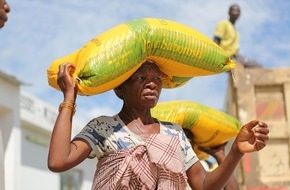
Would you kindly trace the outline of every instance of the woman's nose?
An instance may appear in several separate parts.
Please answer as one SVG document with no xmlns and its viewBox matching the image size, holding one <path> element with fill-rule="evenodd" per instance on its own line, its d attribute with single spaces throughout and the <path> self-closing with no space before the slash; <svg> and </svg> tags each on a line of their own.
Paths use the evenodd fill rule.
<svg viewBox="0 0 290 190">
<path fill-rule="evenodd" d="M 146 87 L 151 89 L 155 89 L 157 86 L 155 82 L 151 80 L 152 81 L 148 81 L 146 84 Z"/>
</svg>

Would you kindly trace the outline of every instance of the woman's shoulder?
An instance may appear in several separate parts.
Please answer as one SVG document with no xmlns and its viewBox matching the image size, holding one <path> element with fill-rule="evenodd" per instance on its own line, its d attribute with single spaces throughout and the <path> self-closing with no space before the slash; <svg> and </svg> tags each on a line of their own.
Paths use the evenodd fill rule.
<svg viewBox="0 0 290 190">
<path fill-rule="evenodd" d="M 97 117 L 91 119 L 90 122 L 95 121 L 117 121 L 118 120 L 117 115 L 112 116 L 102 115 L 101 116 L 97 116 Z"/>
<path fill-rule="evenodd" d="M 178 124 L 173 122 L 165 121 L 159 121 L 161 125 L 165 127 L 167 129 L 169 129 L 177 131 L 182 131 L 182 127 Z"/>
<path fill-rule="evenodd" d="M 111 116 L 102 115 L 97 117 L 96 117 L 90 120 L 88 124 L 86 125 L 89 126 L 102 126 L 100 125 L 111 126 L 118 125 L 120 122 L 117 115 Z"/>
</svg>

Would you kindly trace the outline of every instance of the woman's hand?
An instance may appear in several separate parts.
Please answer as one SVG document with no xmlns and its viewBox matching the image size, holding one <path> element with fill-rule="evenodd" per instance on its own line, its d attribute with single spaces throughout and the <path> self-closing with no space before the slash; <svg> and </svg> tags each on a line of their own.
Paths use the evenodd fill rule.
<svg viewBox="0 0 290 190">
<path fill-rule="evenodd" d="M 257 120 L 254 120 L 244 125 L 237 136 L 236 139 L 237 146 L 240 152 L 243 153 L 258 151 L 262 149 L 266 146 L 266 142 L 269 138 L 268 134 L 269 130 L 267 124 L 264 123 Z"/>
<path fill-rule="evenodd" d="M 58 85 L 63 93 L 64 95 L 64 99 L 67 100 L 76 102 L 75 101 L 77 93 L 76 80 L 75 80 L 71 77 L 75 70 L 75 67 L 70 63 L 64 63 L 59 66 L 58 76 L 57 81 Z"/>
</svg>

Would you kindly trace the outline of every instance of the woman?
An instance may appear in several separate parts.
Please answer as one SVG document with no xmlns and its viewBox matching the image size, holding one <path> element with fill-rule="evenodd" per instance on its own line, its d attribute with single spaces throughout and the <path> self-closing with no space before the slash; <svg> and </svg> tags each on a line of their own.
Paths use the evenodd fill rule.
<svg viewBox="0 0 290 190">
<path fill-rule="evenodd" d="M 192 189 L 221 189 L 229 178 L 238 162 L 245 152 L 257 151 L 265 147 L 269 131 L 266 124 L 258 121 L 252 121 L 243 127 L 237 137 L 228 156 L 214 172 L 207 173 L 199 162 L 188 141 L 181 127 L 171 123 L 159 121 L 151 116 L 150 110 L 157 104 L 161 92 L 162 84 L 162 73 L 156 64 L 152 61 L 148 60 L 126 81 L 114 90 L 117 96 L 123 100 L 123 106 L 121 110 L 117 115 L 111 117 L 103 116 L 91 120 L 81 132 L 71 141 L 71 129 L 77 90 L 74 83 L 69 73 L 73 68 L 72 64 L 64 64 L 60 66 L 58 76 L 58 83 L 64 95 L 64 101 L 60 104 L 59 114 L 53 130 L 52 135 L 48 159 L 48 165 L 49 169 L 55 172 L 60 172 L 65 171 L 77 165 L 87 158 L 97 156 L 98 162 L 93 184 L 92 189 L 185 189 L 187 181 Z"/>
</svg>

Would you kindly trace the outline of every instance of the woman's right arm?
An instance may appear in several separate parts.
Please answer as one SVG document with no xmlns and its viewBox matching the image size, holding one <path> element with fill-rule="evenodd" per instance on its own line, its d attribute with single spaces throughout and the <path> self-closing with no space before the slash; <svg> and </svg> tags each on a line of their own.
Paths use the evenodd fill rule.
<svg viewBox="0 0 290 190">
<path fill-rule="evenodd" d="M 232 174 L 243 155 L 246 153 L 248 153 L 262 150 L 266 146 L 266 142 L 269 138 L 268 134 L 269 130 L 267 124 L 264 123 L 257 120 L 254 120 L 242 126 L 229 152 L 226 157 L 216 169 L 211 172 L 207 173 L 202 168 L 200 163 L 196 163 L 191 166 L 187 171 L 188 181 L 192 189 L 199 190 L 205 190 L 207 189 L 212 190 L 214 189 L 219 190 L 223 188 Z"/>
<path fill-rule="evenodd" d="M 210 148 L 202 148 L 202 147 L 199 149 L 209 154 L 215 158 L 219 166 L 225 159 L 226 158 L 225 149 L 227 143 L 225 143 L 221 145 L 216 147 Z M 224 188 L 226 190 L 239 190 L 238 182 L 236 180 L 234 176 L 235 175 L 231 175 L 231 176 L 227 182 Z"/>
<path fill-rule="evenodd" d="M 71 141 L 72 122 L 74 113 L 74 107 L 76 99 L 77 93 L 75 82 L 70 75 L 74 68 L 72 64 L 67 63 L 59 66 L 58 78 L 57 82 L 64 96 L 64 100 L 60 107 L 58 116 L 55 123 L 52 133 L 49 150 L 48 159 L 48 167 L 51 171 L 56 172 L 62 172 L 67 170 L 77 165 L 87 158 L 91 151 L 91 148 L 88 142 L 79 139 L 77 140 Z"/>
</svg>

